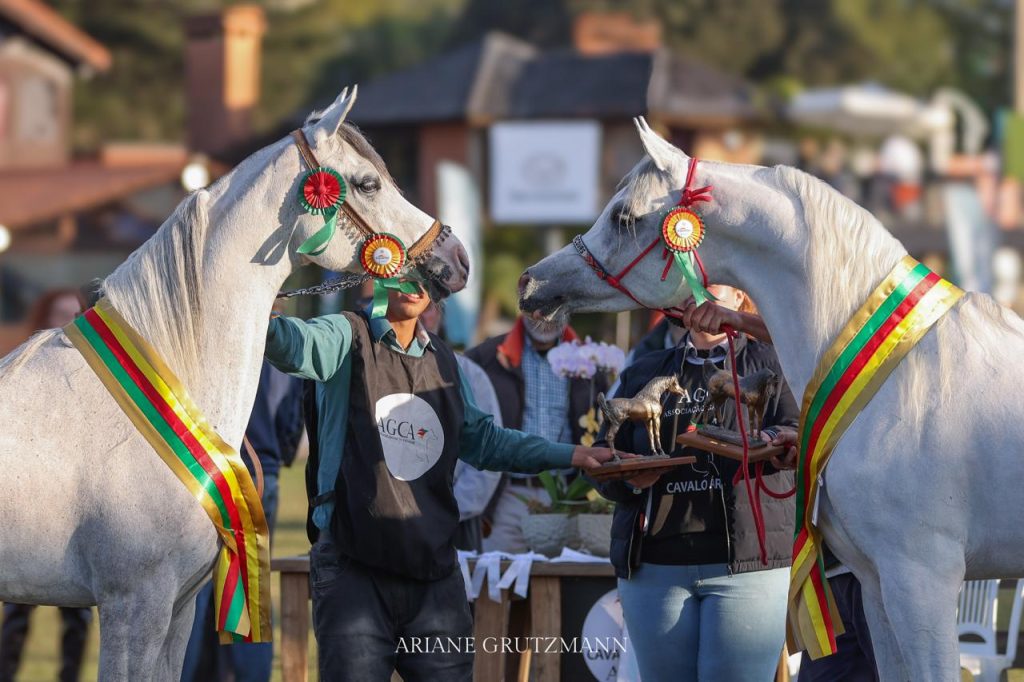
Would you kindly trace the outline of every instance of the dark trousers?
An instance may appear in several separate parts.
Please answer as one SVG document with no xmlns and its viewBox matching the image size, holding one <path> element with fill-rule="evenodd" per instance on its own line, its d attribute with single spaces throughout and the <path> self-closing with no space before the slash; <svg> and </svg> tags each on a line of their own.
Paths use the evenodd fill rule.
<svg viewBox="0 0 1024 682">
<path fill-rule="evenodd" d="M 837 680 L 848 682 L 877 682 L 879 678 L 863 606 L 860 584 L 851 572 L 830 578 L 829 582 L 835 598 L 837 609 L 846 632 L 837 638 L 837 653 L 812 661 L 806 653 L 802 656 L 799 677 L 799 682 L 831 682 Z"/>
<path fill-rule="evenodd" d="M 447 577 L 434 581 L 419 581 L 390 574 L 364 566 L 339 552 L 327 533 L 323 533 L 311 551 L 310 577 L 312 590 L 314 632 L 318 646 L 320 679 L 335 682 L 388 682 L 396 669 L 405 682 L 471 682 L 473 670 L 472 637 L 473 625 L 461 572 L 456 569 Z"/>
<path fill-rule="evenodd" d="M 12 682 L 17 672 L 28 632 L 29 618 L 35 606 L 22 604 L 6 603 L 3 607 L 3 623 L 0 629 L 0 682 Z M 60 682 L 76 682 L 79 678 L 92 610 L 88 608 L 59 607 L 62 623 Z"/>
</svg>

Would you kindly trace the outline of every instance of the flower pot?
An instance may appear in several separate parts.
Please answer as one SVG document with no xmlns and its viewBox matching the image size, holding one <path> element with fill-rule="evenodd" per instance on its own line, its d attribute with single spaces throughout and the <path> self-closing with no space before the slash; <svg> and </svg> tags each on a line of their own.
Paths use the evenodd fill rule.
<svg viewBox="0 0 1024 682">
<path fill-rule="evenodd" d="M 610 544 L 612 521 L 612 514 L 603 514 L 583 513 L 575 516 L 576 540 L 575 544 L 579 549 L 601 557 L 608 557 Z"/>
<path fill-rule="evenodd" d="M 531 550 L 549 557 L 555 557 L 561 554 L 562 549 L 567 545 L 570 539 L 571 529 L 570 519 L 567 514 L 543 513 L 541 514 L 528 514 L 523 521 L 522 528 L 524 539 Z"/>
</svg>

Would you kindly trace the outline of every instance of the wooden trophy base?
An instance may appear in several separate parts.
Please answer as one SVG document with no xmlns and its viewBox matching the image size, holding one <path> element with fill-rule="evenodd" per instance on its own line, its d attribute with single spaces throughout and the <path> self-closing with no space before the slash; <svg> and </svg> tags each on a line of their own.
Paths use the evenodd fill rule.
<svg viewBox="0 0 1024 682">
<path fill-rule="evenodd" d="M 690 456 L 670 457 L 666 456 L 653 455 L 620 460 L 619 462 L 609 462 L 586 472 L 588 476 L 598 482 L 604 482 L 628 479 L 643 473 L 656 472 L 665 473 L 678 466 L 695 463 L 697 458 Z"/>
<path fill-rule="evenodd" d="M 728 457 L 742 462 L 743 456 L 743 446 L 739 445 L 702 433 L 698 430 L 685 433 L 677 436 L 677 443 L 687 447 L 691 447 Z M 785 452 L 785 446 L 771 446 L 761 441 L 755 441 L 762 444 L 755 447 L 752 443 L 748 450 L 748 462 L 754 462 L 764 461 Z"/>
</svg>

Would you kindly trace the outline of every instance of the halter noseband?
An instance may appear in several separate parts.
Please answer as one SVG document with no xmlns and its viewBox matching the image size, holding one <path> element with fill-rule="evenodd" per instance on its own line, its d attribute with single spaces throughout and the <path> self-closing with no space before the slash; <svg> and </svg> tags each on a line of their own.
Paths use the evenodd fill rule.
<svg viewBox="0 0 1024 682">
<path fill-rule="evenodd" d="M 664 249 L 662 257 L 666 262 L 660 280 L 665 281 L 673 262 L 672 253 L 663 235 L 659 234 L 646 248 L 617 274 L 612 274 L 593 254 L 586 245 L 581 234 L 573 237 L 573 245 L 578 254 L 600 279 L 627 296 L 638 305 L 647 309 L 658 310 L 668 317 L 680 319 L 681 311 L 678 307 L 662 308 L 655 308 L 640 301 L 622 282 L 625 276 L 653 250 L 661 243 Z M 680 200 L 669 214 L 679 208 L 687 209 L 695 203 L 711 200 L 712 185 L 694 189 L 691 187 L 695 174 L 698 158 L 692 158 Z M 704 289 L 708 286 L 707 275 L 694 247 L 687 252 L 692 254 L 699 268 Z"/>
</svg>

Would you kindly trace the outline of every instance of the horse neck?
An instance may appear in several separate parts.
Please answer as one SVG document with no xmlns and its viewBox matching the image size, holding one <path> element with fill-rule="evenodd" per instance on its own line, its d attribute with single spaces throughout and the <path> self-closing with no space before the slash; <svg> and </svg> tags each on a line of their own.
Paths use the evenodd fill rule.
<svg viewBox="0 0 1024 682">
<path fill-rule="evenodd" d="M 662 377 L 657 380 L 650 383 L 641 390 L 637 397 L 647 399 L 660 398 L 660 395 L 664 392 L 666 387 L 670 381 L 672 377 Z"/>
<path fill-rule="evenodd" d="M 819 361 L 855 312 L 906 253 L 902 245 L 887 232 L 875 218 L 855 204 L 829 189 L 825 194 L 829 207 L 803 205 L 822 194 L 821 187 L 809 192 L 789 193 L 785 200 L 796 209 L 797 214 L 754 210 L 750 218 L 763 223 L 755 229 L 744 229 L 744 243 L 724 246 L 731 252 L 727 255 L 729 280 L 751 295 L 769 331 L 787 381 L 799 403 Z"/>
<path fill-rule="evenodd" d="M 272 263 L 252 262 L 266 235 L 231 206 L 221 207 L 215 198 L 209 206 L 209 226 L 175 224 L 172 219 L 108 280 L 107 296 L 135 330 L 157 349 L 163 359 L 178 376 L 209 423 L 229 443 L 240 443 L 256 393 L 271 308 L 276 294 L 293 267 L 286 253 Z"/>
</svg>

